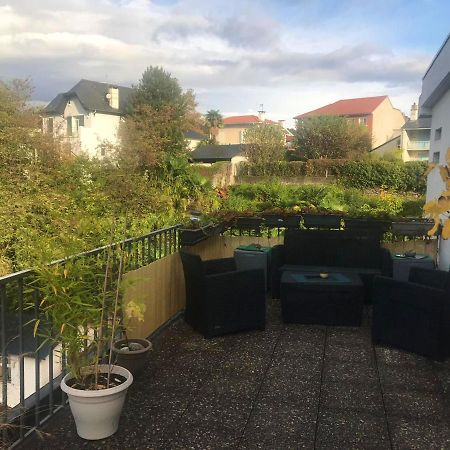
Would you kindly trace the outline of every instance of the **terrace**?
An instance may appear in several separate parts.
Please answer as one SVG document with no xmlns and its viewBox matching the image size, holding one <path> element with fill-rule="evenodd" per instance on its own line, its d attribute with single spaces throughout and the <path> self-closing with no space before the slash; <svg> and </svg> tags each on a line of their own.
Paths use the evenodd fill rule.
<svg viewBox="0 0 450 450">
<path fill-rule="evenodd" d="M 144 322 L 133 331 L 134 335 L 151 336 L 154 347 L 145 369 L 130 388 L 118 432 L 108 439 L 88 442 L 78 437 L 72 417 L 64 397 L 60 398 L 58 377 L 51 377 L 50 386 L 39 384 L 34 407 L 21 391 L 19 407 L 30 410 L 30 418 L 21 415 L 13 424 L 20 424 L 21 448 L 45 449 L 72 448 L 281 448 L 446 448 L 450 446 L 450 365 L 446 362 L 440 363 L 409 353 L 372 345 L 370 334 L 371 308 L 365 306 L 362 327 L 314 326 L 282 323 L 279 299 L 268 300 L 266 330 L 250 331 L 208 339 L 195 332 L 183 321 L 184 287 L 177 250 L 180 244 L 177 228 L 159 232 L 129 242 L 134 257 L 127 275 L 141 281 L 133 293 L 148 291 L 149 314 Z M 255 242 L 271 246 L 283 240 L 283 230 L 274 228 L 266 232 L 248 225 L 226 231 L 220 236 L 210 237 L 191 248 L 205 259 L 230 256 L 238 245 Z M 434 255 L 436 242 L 420 239 L 405 241 L 401 239 L 386 245 L 398 251 L 414 248 Z M 39 430 L 26 438 L 27 426 Z M 4 311 L 7 290 L 0 290 Z M 8 416 L 13 417 L 13 407 Z"/>
</svg>

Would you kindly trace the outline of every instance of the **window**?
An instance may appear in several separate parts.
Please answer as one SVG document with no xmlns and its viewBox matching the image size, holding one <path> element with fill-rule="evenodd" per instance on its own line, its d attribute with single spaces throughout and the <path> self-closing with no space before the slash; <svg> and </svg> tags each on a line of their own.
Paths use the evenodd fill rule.
<svg viewBox="0 0 450 450">
<path fill-rule="evenodd" d="M 359 125 L 363 125 L 366 126 L 367 124 L 367 117 L 359 117 L 358 120 Z"/>
<path fill-rule="evenodd" d="M 53 134 L 54 120 L 53 118 L 47 118 L 46 121 L 46 132 L 50 134 Z"/>
<path fill-rule="evenodd" d="M 9 363 L 7 359 L 7 363 L 5 368 L 2 367 L 2 364 L 0 360 L 0 383 L 2 382 L 5 377 L 6 379 L 6 381 L 9 382 L 11 381 L 11 368 Z"/>
<path fill-rule="evenodd" d="M 71 136 L 73 135 L 72 124 L 72 117 L 68 117 L 66 118 L 67 128 L 67 136 Z"/>
<path fill-rule="evenodd" d="M 435 134 L 434 139 L 436 140 L 440 140 L 441 138 L 442 133 L 442 129 L 441 127 L 435 130 Z"/>
<path fill-rule="evenodd" d="M 438 164 L 439 162 L 440 156 L 440 152 L 434 152 L 433 154 L 432 161 L 434 164 Z"/>
<path fill-rule="evenodd" d="M 75 116 L 78 121 L 78 126 L 84 126 L 84 115 L 79 115 Z"/>
</svg>

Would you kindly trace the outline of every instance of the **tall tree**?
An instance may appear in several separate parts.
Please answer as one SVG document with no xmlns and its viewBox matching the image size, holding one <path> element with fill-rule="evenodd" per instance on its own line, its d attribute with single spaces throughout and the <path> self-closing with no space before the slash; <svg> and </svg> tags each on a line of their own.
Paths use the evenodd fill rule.
<svg viewBox="0 0 450 450">
<path fill-rule="evenodd" d="M 47 167 L 58 162 L 64 154 L 62 143 L 51 135 L 40 133 L 41 121 L 41 112 L 39 108 L 32 107 L 29 102 L 32 91 L 30 80 L 15 79 L 8 83 L 0 81 L 0 170 L 7 170 L 14 171 L 17 165 L 40 164 Z"/>
<path fill-rule="evenodd" d="M 166 158 L 182 156 L 186 150 L 186 143 L 184 137 L 184 133 L 196 119 L 195 106 L 196 108 L 195 97 L 192 91 L 183 92 L 177 79 L 160 67 L 149 67 L 144 72 L 141 79 L 132 94 L 127 116 L 121 126 L 121 144 L 119 152 L 119 160 L 124 164 L 143 170 L 163 165 Z"/>
<path fill-rule="evenodd" d="M 334 159 L 347 158 L 358 158 L 370 151 L 372 141 L 370 133 L 366 127 L 355 124 L 340 116 L 316 116 L 297 123 L 294 147 L 299 156 L 309 159 L 330 158 Z"/>
<path fill-rule="evenodd" d="M 217 138 L 218 131 L 221 126 L 223 126 L 223 117 L 219 110 L 208 110 L 205 115 L 205 126 L 209 134 L 209 137 L 212 142 L 216 142 Z"/>
<path fill-rule="evenodd" d="M 281 125 L 264 122 L 247 129 L 244 134 L 244 142 L 246 145 L 246 155 L 250 163 L 260 163 L 262 164 L 281 160 L 283 157 L 285 142 L 285 133 Z"/>
</svg>

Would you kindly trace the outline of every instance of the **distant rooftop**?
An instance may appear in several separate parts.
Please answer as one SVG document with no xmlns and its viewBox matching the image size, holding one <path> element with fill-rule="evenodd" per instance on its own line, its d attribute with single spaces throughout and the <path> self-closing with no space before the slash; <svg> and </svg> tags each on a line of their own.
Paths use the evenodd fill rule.
<svg viewBox="0 0 450 450">
<path fill-rule="evenodd" d="M 371 114 L 388 96 L 377 96 L 375 97 L 369 97 L 349 99 L 344 99 L 311 111 L 299 115 L 293 118 L 299 119 L 311 116 L 328 115 L 356 115 Z"/>
<path fill-rule="evenodd" d="M 255 115 L 240 115 L 238 116 L 233 116 L 227 117 L 223 119 L 223 124 L 225 125 L 248 124 L 254 124 L 263 122 L 268 123 L 270 124 L 274 124 L 278 123 L 274 121 L 269 119 L 266 119 L 263 121 L 257 116 Z"/>
<path fill-rule="evenodd" d="M 431 127 L 431 117 L 422 117 L 414 121 L 410 120 L 408 120 L 402 128 L 406 130 L 423 129 L 430 129 Z"/>
<path fill-rule="evenodd" d="M 193 130 L 187 130 L 184 134 L 185 139 L 196 140 L 204 140 L 208 139 L 208 136 L 205 135 L 200 133 Z"/>
<path fill-rule="evenodd" d="M 226 145 L 203 145 L 199 147 L 193 151 L 189 154 L 190 159 L 195 162 L 202 162 L 209 163 L 223 161 L 229 161 L 236 156 L 243 155 L 245 151 L 245 144 L 228 144 Z"/>
<path fill-rule="evenodd" d="M 132 92 L 132 88 L 94 81 L 82 79 L 73 87 L 67 92 L 58 94 L 46 107 L 44 110 L 46 114 L 57 114 L 62 115 L 68 101 L 72 98 L 78 98 L 84 109 L 88 111 L 120 115 L 124 114 Z M 110 87 L 114 87 L 118 88 L 119 94 L 119 108 L 115 109 L 110 106 L 106 96 Z"/>
</svg>

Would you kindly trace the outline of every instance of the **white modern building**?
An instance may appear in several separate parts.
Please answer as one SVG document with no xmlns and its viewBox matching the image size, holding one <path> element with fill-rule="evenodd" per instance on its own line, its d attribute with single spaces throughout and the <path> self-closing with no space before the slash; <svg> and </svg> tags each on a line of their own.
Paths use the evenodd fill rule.
<svg viewBox="0 0 450 450">
<path fill-rule="evenodd" d="M 419 118 L 419 109 L 416 103 L 414 103 L 411 108 L 410 118 L 409 119 L 402 128 L 401 140 L 402 158 L 403 161 L 429 161 L 430 137 L 431 118 L 422 114 Z"/>
<path fill-rule="evenodd" d="M 447 160 L 447 154 L 450 149 L 450 35 L 449 35 L 435 56 L 430 65 L 423 78 L 422 85 L 422 92 L 419 101 L 419 106 L 420 116 L 431 116 L 430 156 L 428 161 L 442 166 L 450 164 Z M 428 175 L 426 197 L 428 201 L 439 198 L 446 189 L 445 184 L 440 175 L 439 167 L 435 167 Z M 441 239 L 439 255 L 439 269 L 448 270 L 450 266 L 450 240 L 445 240 Z M 442 215 L 442 219 L 446 218 Z"/>
<path fill-rule="evenodd" d="M 108 144 L 115 146 L 119 143 L 118 131 L 121 118 L 124 114 L 132 91 L 131 88 L 82 79 L 67 92 L 58 94 L 45 108 L 43 122 L 43 131 L 62 137 L 70 146 L 73 153 L 78 154 L 84 153 L 91 157 L 102 158 L 106 156 Z"/>
</svg>

